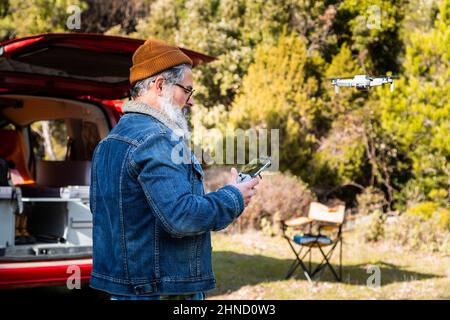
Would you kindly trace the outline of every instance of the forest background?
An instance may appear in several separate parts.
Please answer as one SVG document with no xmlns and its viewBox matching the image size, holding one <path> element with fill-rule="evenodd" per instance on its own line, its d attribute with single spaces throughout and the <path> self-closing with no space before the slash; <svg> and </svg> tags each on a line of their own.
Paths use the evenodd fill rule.
<svg viewBox="0 0 450 320">
<path fill-rule="evenodd" d="M 280 130 L 280 175 L 269 179 L 261 191 L 260 200 L 250 207 L 240 226 L 261 229 L 272 228 L 279 217 L 287 218 L 315 199 L 325 202 L 335 199 L 343 200 L 351 211 L 370 218 L 371 224 L 364 236 L 369 242 L 388 237 L 411 247 L 425 246 L 435 251 L 449 252 L 450 208 L 450 169 L 448 163 L 450 156 L 450 0 L 374 0 L 370 1 L 246 0 L 151 0 L 109 1 L 87 0 L 0 0 L 0 40 L 4 40 L 44 32 L 91 32 L 145 39 L 153 37 L 216 57 L 215 61 L 195 69 L 196 103 L 191 120 L 197 132 L 224 132 L 228 129 L 264 128 Z M 393 94 L 387 87 L 380 87 L 368 92 L 344 89 L 336 96 L 328 78 L 356 74 L 383 75 L 399 75 Z M 66 19 L 78 10 L 81 16 L 79 29 L 69 30 Z M 209 134 L 201 146 L 206 150 L 212 150 L 222 136 Z M 386 233 L 385 224 L 390 215 L 399 217 L 393 232 Z M 208 188 L 214 189 L 213 181 Z"/>
</svg>

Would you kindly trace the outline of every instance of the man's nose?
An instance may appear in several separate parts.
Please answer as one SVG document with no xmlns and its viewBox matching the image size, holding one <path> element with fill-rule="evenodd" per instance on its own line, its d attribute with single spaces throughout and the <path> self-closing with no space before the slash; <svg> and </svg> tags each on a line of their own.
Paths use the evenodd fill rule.
<svg viewBox="0 0 450 320">
<path fill-rule="evenodd" d="M 195 98 L 191 95 L 188 100 L 187 99 L 186 105 L 190 107 L 194 106 L 195 102 L 194 99 Z"/>
</svg>

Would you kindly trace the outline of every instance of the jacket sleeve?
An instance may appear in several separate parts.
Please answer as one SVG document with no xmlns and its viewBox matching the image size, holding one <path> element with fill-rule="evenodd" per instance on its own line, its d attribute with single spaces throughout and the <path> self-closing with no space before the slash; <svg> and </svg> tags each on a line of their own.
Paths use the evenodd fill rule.
<svg viewBox="0 0 450 320">
<path fill-rule="evenodd" d="M 245 207 L 241 192 L 235 186 L 227 185 L 215 191 L 202 196 L 193 194 L 191 182 L 188 177 L 188 164 L 179 163 L 178 159 L 175 155 L 179 141 L 172 141 L 166 134 L 155 134 L 138 146 L 131 155 L 131 165 L 144 192 L 148 203 L 160 221 L 164 229 L 174 237 L 180 237 L 196 235 L 209 231 L 222 229 L 229 225 L 233 220 L 241 214 Z"/>
</svg>

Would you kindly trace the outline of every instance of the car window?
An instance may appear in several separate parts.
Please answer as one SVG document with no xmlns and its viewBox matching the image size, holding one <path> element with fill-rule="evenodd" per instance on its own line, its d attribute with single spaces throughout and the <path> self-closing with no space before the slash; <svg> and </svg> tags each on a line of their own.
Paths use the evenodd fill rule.
<svg viewBox="0 0 450 320">
<path fill-rule="evenodd" d="M 31 124 L 31 139 L 34 155 L 36 160 L 63 161 L 66 159 L 67 147 L 67 128 L 64 120 L 49 120 L 47 121 L 38 121 Z"/>
<path fill-rule="evenodd" d="M 93 152 L 100 140 L 100 136 L 97 124 L 93 122 L 82 119 L 61 119 L 59 120 L 54 120 L 34 122 L 31 126 L 31 136 L 34 156 L 36 160 L 57 161 L 84 160 L 91 161 Z"/>
<path fill-rule="evenodd" d="M 16 126 L 13 124 L 10 123 L 3 126 L 0 126 L 0 129 L 5 130 L 16 130 Z"/>
</svg>

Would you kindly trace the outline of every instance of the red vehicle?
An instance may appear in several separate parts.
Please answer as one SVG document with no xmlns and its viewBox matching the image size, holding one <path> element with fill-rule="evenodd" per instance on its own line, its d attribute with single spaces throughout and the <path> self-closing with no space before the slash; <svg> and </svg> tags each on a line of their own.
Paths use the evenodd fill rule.
<svg viewBox="0 0 450 320">
<path fill-rule="evenodd" d="M 9 161 L 12 184 L 0 187 L 0 289 L 61 285 L 65 285 L 70 276 L 77 276 L 83 283 L 89 280 L 92 264 L 92 219 L 89 207 L 90 160 L 96 144 L 105 137 L 121 116 L 121 101 L 129 96 L 128 78 L 132 55 L 143 40 L 93 34 L 68 33 L 64 34 L 43 34 L 11 40 L 0 44 L 0 157 Z M 214 58 L 189 50 L 181 48 L 194 61 L 194 65 L 211 62 Z"/>
</svg>

